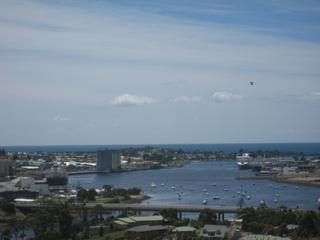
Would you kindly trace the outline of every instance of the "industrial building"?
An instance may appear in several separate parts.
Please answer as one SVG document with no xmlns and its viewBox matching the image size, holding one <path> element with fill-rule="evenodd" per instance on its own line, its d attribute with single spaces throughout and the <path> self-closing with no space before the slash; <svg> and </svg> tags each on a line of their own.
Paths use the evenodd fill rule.
<svg viewBox="0 0 320 240">
<path fill-rule="evenodd" d="M 116 150 L 103 149 L 99 149 L 98 151 L 97 149 L 97 159 L 96 170 L 99 172 L 111 172 L 119 170 L 120 166 L 120 152 Z"/>
</svg>

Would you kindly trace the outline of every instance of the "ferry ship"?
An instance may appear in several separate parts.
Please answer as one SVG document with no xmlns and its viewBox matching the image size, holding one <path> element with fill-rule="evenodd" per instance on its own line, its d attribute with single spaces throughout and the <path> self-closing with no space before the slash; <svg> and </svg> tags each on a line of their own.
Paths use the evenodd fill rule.
<svg viewBox="0 0 320 240">
<path fill-rule="evenodd" d="M 241 155 L 237 155 L 236 157 L 237 161 L 237 166 L 238 164 L 239 169 L 250 169 L 251 167 L 249 163 L 249 162 L 252 158 L 249 153 L 242 153 Z"/>
</svg>

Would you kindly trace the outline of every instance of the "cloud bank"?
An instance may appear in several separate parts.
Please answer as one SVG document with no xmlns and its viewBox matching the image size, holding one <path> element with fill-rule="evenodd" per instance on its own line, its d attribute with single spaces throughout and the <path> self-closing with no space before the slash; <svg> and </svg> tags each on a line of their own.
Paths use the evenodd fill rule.
<svg viewBox="0 0 320 240">
<path fill-rule="evenodd" d="M 234 102 L 242 100 L 243 97 L 239 95 L 224 91 L 220 91 L 222 92 L 214 92 L 212 96 L 214 102 L 219 103 L 223 103 Z"/>
<path fill-rule="evenodd" d="M 137 96 L 128 94 L 124 94 L 124 95 L 119 96 L 112 100 L 111 103 L 114 106 L 134 106 L 148 104 L 154 102 L 154 100 L 153 99 L 146 96 Z"/>
<path fill-rule="evenodd" d="M 58 122 L 64 122 L 69 120 L 69 119 L 60 115 L 56 115 L 53 119 L 53 121 Z"/>
<path fill-rule="evenodd" d="M 202 102 L 203 100 L 203 98 L 198 96 L 179 96 L 171 100 L 171 102 L 178 103 L 187 103 L 198 102 Z"/>
</svg>

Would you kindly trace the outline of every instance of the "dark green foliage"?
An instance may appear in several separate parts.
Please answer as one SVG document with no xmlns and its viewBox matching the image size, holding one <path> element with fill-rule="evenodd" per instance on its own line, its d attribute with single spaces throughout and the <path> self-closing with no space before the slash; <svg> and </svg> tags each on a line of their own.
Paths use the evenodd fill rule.
<svg viewBox="0 0 320 240">
<path fill-rule="evenodd" d="M 299 220 L 299 226 L 298 233 L 299 235 L 304 237 L 315 236 L 320 236 L 320 214 L 313 211 L 308 211 L 304 213 Z"/>
<path fill-rule="evenodd" d="M 94 201 L 95 199 L 95 195 L 96 197 L 97 193 L 95 189 L 92 188 L 88 190 L 87 195 L 87 199 L 90 201 Z"/>
<path fill-rule="evenodd" d="M 217 218 L 216 213 L 211 210 L 207 209 L 205 209 L 199 213 L 198 221 L 202 224 L 204 225 L 207 224 L 216 224 L 217 222 Z"/>
<path fill-rule="evenodd" d="M 59 226 L 62 237 L 67 239 L 70 236 L 72 228 L 72 216 L 69 209 L 68 205 L 62 205 L 59 209 L 58 217 L 59 221 Z"/>
<path fill-rule="evenodd" d="M 15 206 L 14 204 L 9 202 L 5 200 L 1 200 L 0 203 L 0 207 L 5 213 L 10 214 L 14 214 L 15 212 Z"/>
<path fill-rule="evenodd" d="M 114 185 L 107 185 L 109 184 L 105 185 L 104 184 L 103 188 L 106 192 L 107 190 L 107 192 L 112 190 L 113 186 Z"/>
<path fill-rule="evenodd" d="M 77 192 L 77 200 L 82 201 L 86 200 L 87 198 L 87 190 L 83 188 L 80 188 Z"/>
<path fill-rule="evenodd" d="M 127 192 L 128 192 L 129 195 L 139 195 L 141 193 L 141 189 L 136 187 L 132 187 L 134 188 L 129 188 Z"/>
<path fill-rule="evenodd" d="M 239 216 L 243 219 L 242 228 L 246 231 L 252 232 L 258 234 L 272 234 L 281 236 L 286 235 L 296 236 L 305 238 L 306 237 L 311 237 L 320 236 L 320 213 L 313 211 L 299 211 L 290 209 L 283 207 L 276 209 L 270 209 L 266 207 L 261 207 L 256 209 L 252 208 L 245 208 L 240 211 Z M 288 224 L 292 224 L 299 225 L 298 229 L 290 232 L 286 229 Z"/>
<path fill-rule="evenodd" d="M 82 201 L 94 201 L 97 194 L 97 193 L 95 189 L 91 189 L 87 190 L 83 188 L 80 188 L 77 193 L 77 200 Z"/>
<path fill-rule="evenodd" d="M 178 212 L 176 210 L 172 209 L 164 209 L 160 211 L 160 215 L 162 215 L 167 221 L 168 219 L 168 222 L 172 224 L 173 223 L 177 221 L 178 219 Z"/>
</svg>

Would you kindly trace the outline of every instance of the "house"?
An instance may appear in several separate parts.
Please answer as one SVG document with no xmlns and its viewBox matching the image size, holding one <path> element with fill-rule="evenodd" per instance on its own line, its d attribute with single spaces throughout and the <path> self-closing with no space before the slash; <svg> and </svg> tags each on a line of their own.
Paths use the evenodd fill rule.
<svg viewBox="0 0 320 240">
<path fill-rule="evenodd" d="M 197 230 L 193 227 L 187 226 L 182 226 L 180 227 L 176 227 L 174 230 L 176 237 L 177 240 L 190 240 L 194 238 L 196 231 Z"/>
<path fill-rule="evenodd" d="M 228 227 L 224 225 L 205 225 L 202 229 L 200 235 L 200 239 L 205 240 L 220 240 L 224 238 L 224 237 L 228 232 Z"/>
<path fill-rule="evenodd" d="M 286 237 L 281 237 L 269 235 L 252 234 L 248 234 L 250 235 L 245 236 L 239 239 L 242 240 L 290 240 L 290 238 Z"/>
<path fill-rule="evenodd" d="M 124 229 L 140 225 L 162 225 L 164 222 L 165 221 L 163 217 L 159 215 L 154 215 L 156 216 L 133 216 L 121 218 L 119 218 L 114 221 L 113 220 L 112 227 L 115 229 Z"/>
<path fill-rule="evenodd" d="M 138 239 L 141 240 L 148 240 L 157 238 L 162 237 L 168 236 L 173 228 L 172 226 L 168 226 L 156 225 L 152 226 L 148 225 L 140 225 L 142 226 L 137 226 L 126 230 L 128 240 Z"/>
</svg>

